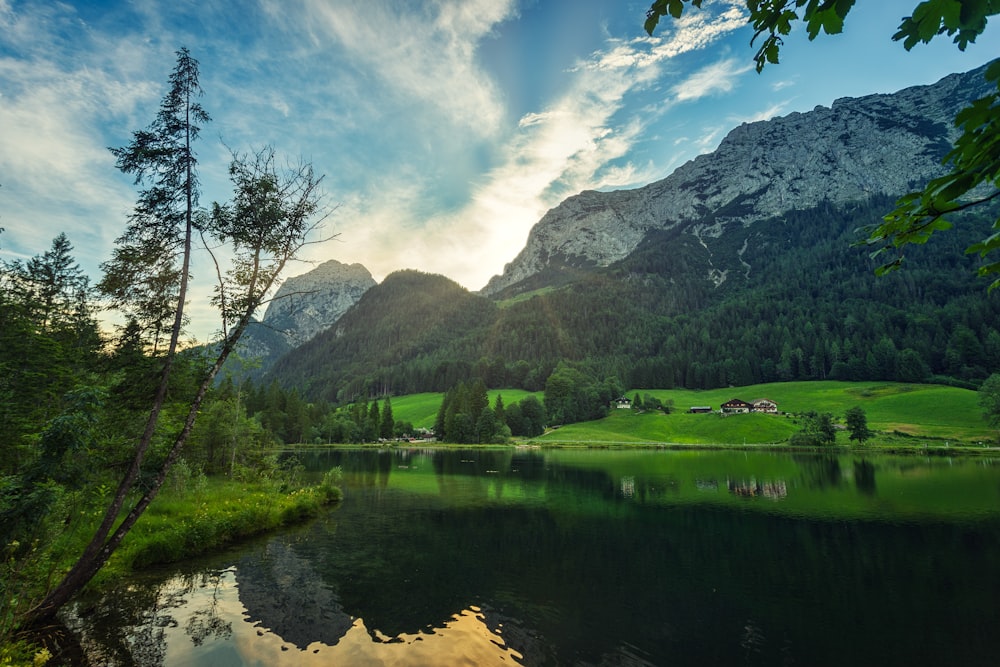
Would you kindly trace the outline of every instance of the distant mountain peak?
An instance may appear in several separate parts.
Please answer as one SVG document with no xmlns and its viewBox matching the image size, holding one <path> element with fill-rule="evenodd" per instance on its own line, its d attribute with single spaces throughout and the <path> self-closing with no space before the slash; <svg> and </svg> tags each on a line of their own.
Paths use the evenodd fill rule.
<svg viewBox="0 0 1000 667">
<path fill-rule="evenodd" d="M 335 260 L 328 260 L 307 273 L 289 278 L 282 284 L 269 304 L 262 320 L 263 325 L 282 332 L 292 347 L 297 347 L 330 326 L 370 288 L 376 284 L 369 271 L 360 264 L 345 264 Z"/>
</svg>

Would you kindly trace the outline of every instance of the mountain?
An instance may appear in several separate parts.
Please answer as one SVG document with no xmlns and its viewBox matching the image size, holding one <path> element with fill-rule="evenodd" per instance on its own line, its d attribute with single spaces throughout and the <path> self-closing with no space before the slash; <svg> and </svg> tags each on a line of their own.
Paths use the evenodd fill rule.
<svg viewBox="0 0 1000 667">
<path fill-rule="evenodd" d="M 286 279 L 270 301 L 261 321 L 251 323 L 241 340 L 238 349 L 239 357 L 250 361 L 250 377 L 259 377 L 268 371 L 278 358 L 309 340 L 333 324 L 376 283 L 368 270 L 360 264 L 344 264 L 335 260 L 328 260 L 307 273 Z M 227 363 L 226 372 L 240 374 L 236 363 Z"/>
<path fill-rule="evenodd" d="M 617 377 L 625 386 L 706 388 L 783 380 L 820 379 L 930 381 L 972 386 L 1000 366 L 1000 300 L 975 273 L 979 260 L 962 250 L 987 234 L 998 211 L 974 208 L 958 216 L 955 229 L 908 253 L 907 269 L 876 279 L 866 251 L 852 245 L 864 236 L 857 230 L 877 223 L 897 198 L 942 172 L 941 160 L 954 136 L 952 120 L 958 109 L 986 92 L 981 69 L 890 95 L 839 100 L 831 107 L 736 127 L 713 152 L 683 165 L 666 179 L 637 190 L 581 193 L 548 212 L 535 226 L 522 253 L 478 295 L 468 292 L 443 277 L 402 271 L 370 289 L 335 325 L 280 359 L 270 377 L 315 399 L 342 401 L 356 396 L 446 390 L 458 381 L 480 377 L 490 386 L 540 390 L 559 363 L 569 363 L 599 379 Z"/>
<path fill-rule="evenodd" d="M 475 295 L 448 278 L 404 269 L 387 276 L 382 283 L 369 289 L 335 324 L 278 361 L 273 371 L 278 377 L 303 379 L 309 394 L 332 400 L 352 400 L 357 394 L 366 392 L 372 381 L 382 383 L 378 393 L 391 393 L 394 389 L 391 377 L 375 380 L 369 374 L 369 369 L 390 367 L 428 355 L 465 358 L 474 350 L 466 343 L 470 333 L 478 333 L 481 325 L 494 317 L 496 306 L 485 298 Z M 463 380 L 470 369 L 462 365 L 457 374 L 452 374 L 442 382 Z M 325 363 L 329 357 L 335 363 Z"/>
<path fill-rule="evenodd" d="M 516 293 L 518 282 L 533 290 L 530 278 L 541 272 L 555 273 L 583 266 L 607 266 L 630 255 L 650 232 L 681 229 L 697 238 L 718 237 L 729 224 L 749 225 L 794 209 L 806 209 L 824 202 L 839 204 L 867 200 L 880 194 L 896 197 L 945 172 L 941 162 L 958 133 L 952 124 L 956 113 L 970 101 L 986 95 L 991 89 L 982 76 L 986 66 L 967 73 L 950 75 L 933 85 L 912 87 L 896 93 L 836 100 L 831 107 L 817 107 L 809 113 L 796 113 L 766 121 L 742 124 L 727 135 L 716 151 L 687 162 L 663 180 L 635 190 L 610 192 L 582 192 L 549 211 L 534 227 L 523 251 L 481 290 L 491 296 Z"/>
<path fill-rule="evenodd" d="M 360 264 L 344 264 L 335 260 L 329 260 L 304 274 L 287 279 L 280 287 L 266 309 L 262 322 L 265 327 L 282 332 L 291 347 L 297 347 L 331 325 L 363 296 L 365 292 L 376 284 L 369 271 Z"/>
</svg>

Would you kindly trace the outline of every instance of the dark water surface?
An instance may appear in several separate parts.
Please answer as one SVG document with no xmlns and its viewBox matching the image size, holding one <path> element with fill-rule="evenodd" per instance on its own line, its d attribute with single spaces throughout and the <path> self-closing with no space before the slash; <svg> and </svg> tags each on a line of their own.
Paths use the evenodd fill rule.
<svg viewBox="0 0 1000 667">
<path fill-rule="evenodd" d="M 138 577 L 95 606 L 79 607 L 67 620 L 95 664 L 148 666 L 357 665 L 1000 665 L 1000 460 L 802 455 L 748 452 L 512 450 L 327 450 L 302 456 L 311 470 L 343 467 L 345 501 L 315 522 L 220 555 Z"/>
</svg>

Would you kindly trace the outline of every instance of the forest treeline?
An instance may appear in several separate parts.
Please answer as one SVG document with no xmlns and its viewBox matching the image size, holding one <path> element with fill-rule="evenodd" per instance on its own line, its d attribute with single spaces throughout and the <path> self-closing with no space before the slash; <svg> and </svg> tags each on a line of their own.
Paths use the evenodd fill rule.
<svg viewBox="0 0 1000 667">
<path fill-rule="evenodd" d="M 780 381 L 823 379 L 935 382 L 973 388 L 1000 366 L 1000 295 L 986 291 L 988 283 L 976 275 L 977 259 L 962 252 L 989 224 L 989 211 L 966 216 L 957 228 L 910 252 L 903 271 L 876 278 L 867 248 L 855 246 L 861 229 L 876 222 L 892 201 L 884 198 L 848 207 L 825 205 L 747 226 L 719 219 L 705 220 L 723 227 L 722 234 L 698 237 L 684 230 L 653 231 L 630 257 L 604 269 L 566 265 L 548 271 L 548 282 L 562 286 L 520 294 L 496 302 L 466 290 L 445 277 L 410 271 L 396 272 L 368 291 L 335 327 L 280 360 L 269 377 L 315 401 L 347 402 L 363 397 L 447 390 L 462 381 L 481 377 L 489 388 L 512 387 L 539 392 L 559 362 L 567 362 L 593 378 L 615 377 L 627 387 L 702 389 Z"/>
<path fill-rule="evenodd" d="M 19 495 L 58 495 L 53 482 L 80 489 L 124 467 L 131 456 L 131 443 L 141 430 L 162 369 L 158 354 L 150 349 L 133 326 L 125 325 L 113 340 L 102 332 L 94 313 L 100 308 L 89 280 L 72 256 L 72 246 L 65 234 L 58 235 L 49 250 L 26 261 L 0 264 L 0 452 L 0 516 L 7 521 L 15 507 L 29 521 L 33 515 L 29 507 L 18 505 Z M 246 390 L 224 381 L 211 391 L 184 454 L 189 467 L 209 473 L 243 468 L 257 472 L 279 465 L 274 461 L 266 465 L 262 458 L 274 455 L 272 447 L 294 433 L 295 399 L 282 391 L 280 417 L 261 391 L 261 406 L 272 408 L 263 421 L 254 417 Z M 178 398 L 168 404 L 150 467 L 165 454 L 166 435 L 178 426 L 189 401 L 184 399 L 201 381 L 207 367 L 199 349 L 179 355 L 167 394 Z"/>
</svg>

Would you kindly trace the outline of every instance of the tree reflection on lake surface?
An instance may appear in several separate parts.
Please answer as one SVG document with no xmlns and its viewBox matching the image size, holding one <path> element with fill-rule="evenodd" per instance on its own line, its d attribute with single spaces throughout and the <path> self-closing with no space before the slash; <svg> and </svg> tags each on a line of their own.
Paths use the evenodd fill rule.
<svg viewBox="0 0 1000 667">
<path fill-rule="evenodd" d="M 1000 646 L 1000 465 L 989 459 L 930 459 L 737 452 L 537 450 L 324 450 L 305 457 L 313 470 L 344 469 L 345 502 L 313 523 L 225 554 L 136 578 L 92 606 L 79 605 L 65 620 L 95 665 L 448 665 L 452 664 L 597 665 L 834 665 L 995 664 Z"/>
</svg>

